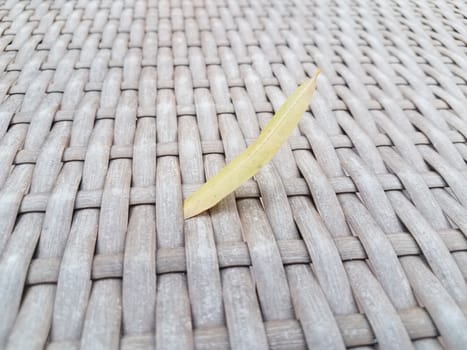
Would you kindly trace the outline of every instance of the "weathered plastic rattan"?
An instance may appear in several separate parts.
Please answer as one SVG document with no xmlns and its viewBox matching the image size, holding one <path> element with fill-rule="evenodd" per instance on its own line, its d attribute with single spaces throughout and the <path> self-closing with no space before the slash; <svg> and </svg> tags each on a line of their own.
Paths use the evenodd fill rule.
<svg viewBox="0 0 467 350">
<path fill-rule="evenodd" d="M 122 0 L 30 1 L 0 0 L 0 349 L 6 349 L 340 349 L 360 346 L 366 349 L 467 349 L 467 58 L 467 4 L 462 0 Z M 183 221 L 181 201 L 247 146 L 295 87 L 320 66 L 319 87 L 297 130 L 274 159 L 252 179 L 208 213 Z"/>
</svg>

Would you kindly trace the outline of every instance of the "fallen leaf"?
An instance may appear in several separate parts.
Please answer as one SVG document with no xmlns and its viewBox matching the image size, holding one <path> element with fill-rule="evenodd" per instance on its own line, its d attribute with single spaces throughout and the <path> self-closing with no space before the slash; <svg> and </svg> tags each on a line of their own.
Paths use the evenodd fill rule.
<svg viewBox="0 0 467 350">
<path fill-rule="evenodd" d="M 264 165 L 270 161 L 281 147 L 287 140 L 297 125 L 303 114 L 306 110 L 313 94 L 316 88 L 317 80 L 320 71 L 318 70 L 312 78 L 307 80 L 292 93 L 265 127 L 256 141 L 252 144 L 243 152 L 223 168 L 214 176 L 207 181 L 200 189 L 187 198 L 184 202 L 184 218 L 186 219 L 199 214 L 212 207 L 228 195 L 234 191 L 242 184 L 257 173 Z"/>
</svg>

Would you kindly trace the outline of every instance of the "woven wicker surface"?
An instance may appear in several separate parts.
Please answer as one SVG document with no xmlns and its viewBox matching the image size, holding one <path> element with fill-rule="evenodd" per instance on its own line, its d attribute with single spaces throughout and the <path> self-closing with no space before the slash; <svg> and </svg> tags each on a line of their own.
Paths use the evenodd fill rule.
<svg viewBox="0 0 467 350">
<path fill-rule="evenodd" d="M 11 349 L 230 349 L 341 349 L 347 347 L 406 349 L 467 348 L 467 142 L 466 3 L 461 0 L 440 1 L 214 0 L 129 0 L 25 1 L 0 1 L 0 348 Z M 247 146 L 295 87 L 320 66 L 319 88 L 297 130 L 270 164 L 210 212 L 184 222 L 181 201 Z"/>
</svg>

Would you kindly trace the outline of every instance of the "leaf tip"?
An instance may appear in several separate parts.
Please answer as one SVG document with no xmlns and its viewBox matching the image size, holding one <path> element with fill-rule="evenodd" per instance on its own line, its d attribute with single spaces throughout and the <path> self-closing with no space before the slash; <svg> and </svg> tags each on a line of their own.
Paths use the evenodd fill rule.
<svg viewBox="0 0 467 350">
<path fill-rule="evenodd" d="M 191 218 L 197 215 L 196 211 L 193 210 L 190 205 L 187 201 L 186 199 L 183 204 L 183 216 L 184 220 Z"/>
<path fill-rule="evenodd" d="M 310 92 L 315 90 L 317 85 L 317 79 L 322 72 L 320 68 L 317 68 L 313 76 L 304 81 L 302 85 L 300 86 L 305 87 L 306 85 L 306 90 L 310 91 Z"/>
<path fill-rule="evenodd" d="M 311 79 L 310 77 L 310 81 L 314 84 L 313 85 L 317 83 L 317 79 L 322 72 L 323 71 L 319 68 L 317 68 L 315 72 L 315 73 Z"/>
</svg>

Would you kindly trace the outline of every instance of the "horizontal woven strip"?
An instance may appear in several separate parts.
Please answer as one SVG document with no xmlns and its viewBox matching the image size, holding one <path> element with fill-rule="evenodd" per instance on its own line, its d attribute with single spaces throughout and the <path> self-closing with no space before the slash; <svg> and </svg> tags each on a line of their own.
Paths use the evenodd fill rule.
<svg viewBox="0 0 467 350">
<path fill-rule="evenodd" d="M 219 243 L 217 250 L 219 268 L 225 268 L 243 266 L 248 267 L 252 265 L 247 246 L 245 242 Z M 57 283 L 60 266 L 61 258 L 53 258 L 33 259 L 30 265 L 27 280 L 28 284 Z M 158 274 L 181 272 L 186 272 L 186 258 L 184 248 L 164 248 L 156 251 L 156 270 Z M 91 275 L 92 279 L 119 278 L 123 277 L 123 254 L 104 255 L 106 254 L 95 255 Z M 282 240 L 277 242 L 283 265 L 312 263 L 303 241 L 299 240 Z M 368 258 L 362 245 L 357 237 L 343 237 L 334 239 L 335 244 L 343 261 L 364 260 Z M 407 233 L 395 233 L 388 236 L 397 256 L 420 255 L 420 250 L 412 236 Z M 438 232 L 450 252 L 463 251 L 467 250 L 467 241 L 462 233 L 456 230 Z M 467 274 L 467 265 L 459 267 Z"/>
</svg>

